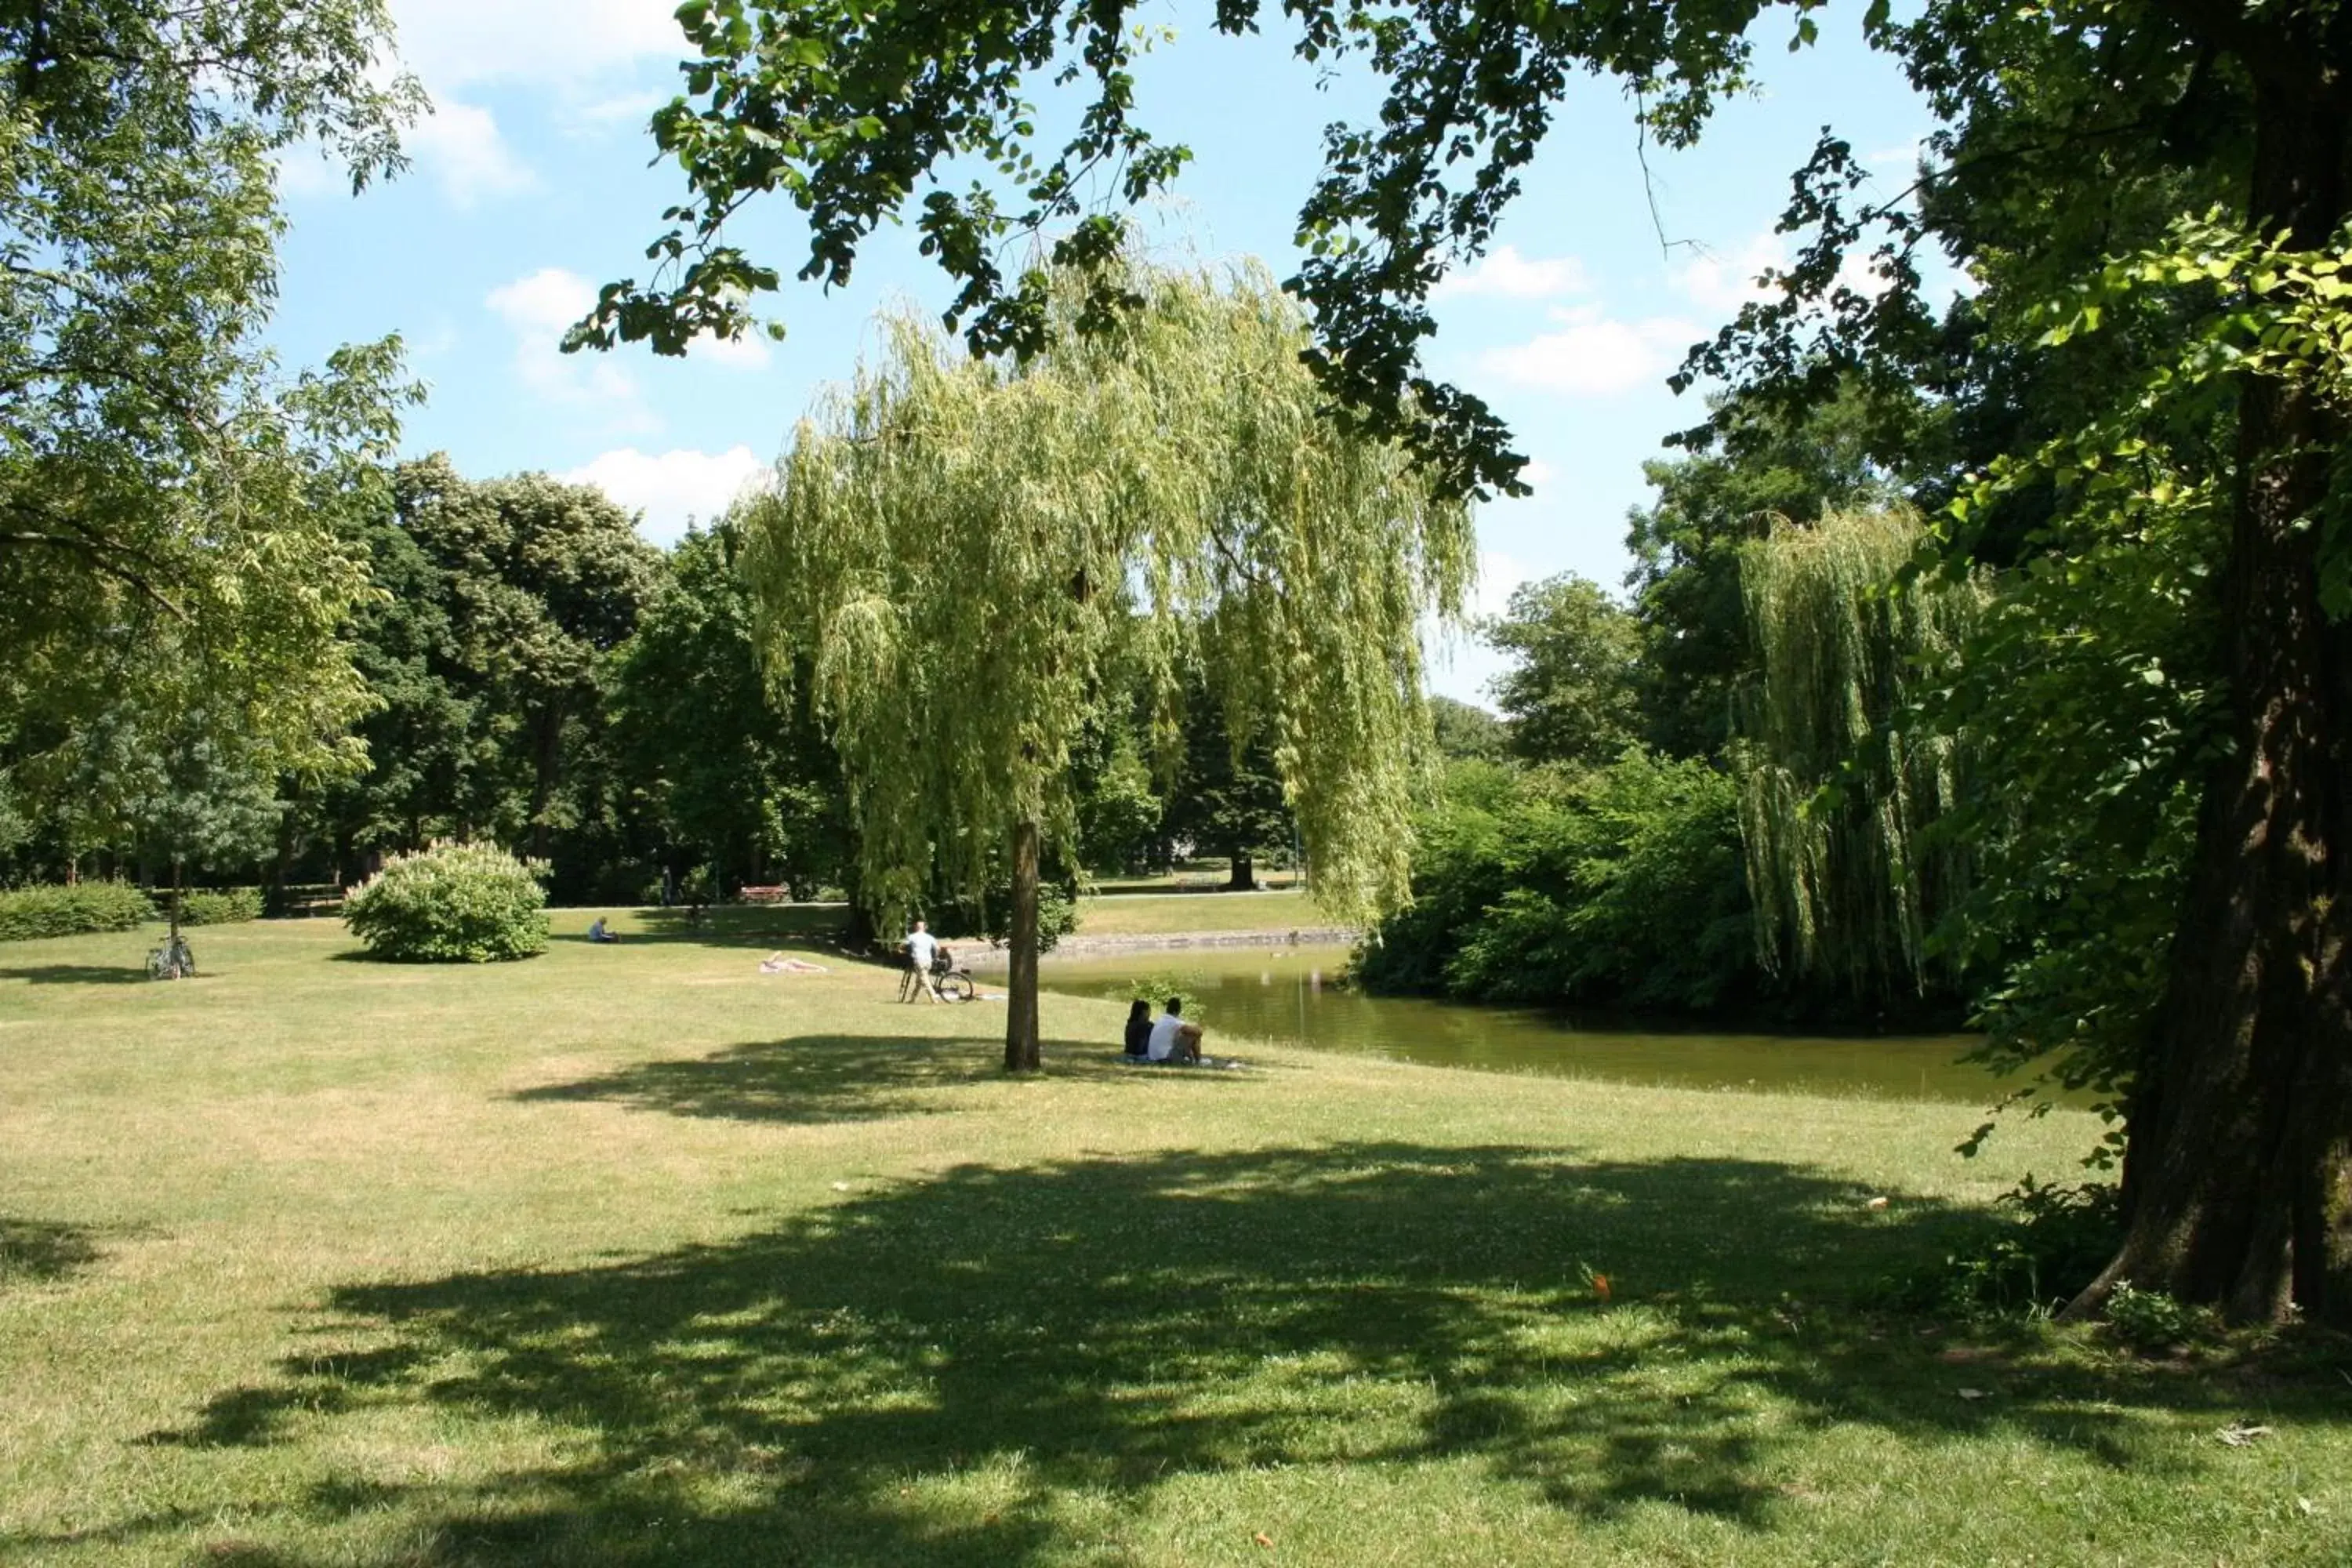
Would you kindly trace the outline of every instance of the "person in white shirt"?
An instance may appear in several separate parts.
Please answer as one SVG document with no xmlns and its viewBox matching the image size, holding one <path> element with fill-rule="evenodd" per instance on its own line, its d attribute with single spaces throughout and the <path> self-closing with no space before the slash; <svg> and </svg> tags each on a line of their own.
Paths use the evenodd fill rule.
<svg viewBox="0 0 2352 1568">
<path fill-rule="evenodd" d="M 908 962 L 912 985 L 911 989 L 902 984 L 901 1000 L 914 1000 L 918 995 L 933 1003 L 940 1000 L 931 977 L 931 967 L 938 945 L 937 939 L 928 932 L 925 921 L 917 920 L 904 944 Z"/>
<path fill-rule="evenodd" d="M 1147 1058 L 1150 1061 L 1196 1065 L 1200 1059 L 1201 1027 L 1181 1018 L 1181 997 L 1171 997 L 1166 1004 L 1166 1012 L 1153 1023 L 1147 1048 Z"/>
</svg>

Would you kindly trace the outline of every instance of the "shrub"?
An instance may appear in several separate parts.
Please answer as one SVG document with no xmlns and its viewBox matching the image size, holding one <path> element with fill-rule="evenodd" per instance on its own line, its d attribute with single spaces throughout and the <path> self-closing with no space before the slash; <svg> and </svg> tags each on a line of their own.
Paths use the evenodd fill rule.
<svg viewBox="0 0 2352 1568">
<path fill-rule="evenodd" d="M 133 930 L 155 917 L 155 910 L 146 896 L 136 888 L 121 882 L 94 881 L 68 886 L 41 886 L 0 892 L 0 942 Z"/>
<path fill-rule="evenodd" d="M 1371 990 L 1442 992 L 1465 1000 L 1593 1005 L 1701 1013 L 1746 1002 L 1759 987 L 1732 782 L 1700 762 L 1665 760 L 1632 749 L 1608 766 L 1579 773 L 1515 773 L 1487 763 L 1457 763 L 1449 772 L 1445 802 L 1424 821 L 1413 877 L 1414 904 L 1387 921 L 1358 956 L 1358 973 Z"/>
<path fill-rule="evenodd" d="M 2211 1310 L 2187 1306 L 2165 1292 L 2137 1290 L 2126 1282 L 2117 1282 L 2104 1307 L 2107 1325 L 2129 1348 L 2145 1354 L 2156 1354 L 2185 1344 L 2218 1336 L 2221 1325 Z"/>
<path fill-rule="evenodd" d="M 345 921 L 373 957 L 398 962 L 488 962 L 518 959 L 544 952 L 548 942 L 545 893 L 532 868 L 491 845 L 446 845 L 391 859 L 381 872 L 346 901 Z"/>
<path fill-rule="evenodd" d="M 2115 1251 L 2122 1233 L 2118 1192 L 2112 1184 L 2053 1185 L 2037 1183 L 2030 1174 L 2019 1187 L 2000 1196 L 2001 1217 L 1972 1231 L 1938 1266 L 1908 1277 L 1885 1280 L 1874 1294 L 1878 1304 L 1903 1310 L 1951 1315 L 1970 1321 L 2031 1318 L 2054 1313 L 2093 1280 Z"/>
<path fill-rule="evenodd" d="M 221 890 L 186 889 L 181 895 L 180 921 L 183 925 L 198 926 L 247 922 L 259 918 L 263 910 L 263 895 L 259 888 L 242 888 Z"/>
</svg>

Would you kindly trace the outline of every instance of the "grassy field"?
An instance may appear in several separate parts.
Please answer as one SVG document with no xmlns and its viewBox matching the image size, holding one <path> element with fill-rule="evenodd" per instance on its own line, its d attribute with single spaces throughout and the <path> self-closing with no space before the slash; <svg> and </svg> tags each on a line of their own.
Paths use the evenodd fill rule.
<svg viewBox="0 0 2352 1568">
<path fill-rule="evenodd" d="M 1158 895 L 1129 894 L 1083 899 L 1078 905 L 1077 932 L 1087 936 L 1155 934 L 1192 931 L 1277 931 L 1331 926 L 1332 919 L 1298 890 L 1244 893 L 1199 892 Z"/>
<path fill-rule="evenodd" d="M 1230 877 L 1230 862 L 1221 859 L 1203 859 L 1183 863 L 1173 870 L 1154 875 L 1107 875 L 1095 878 L 1094 889 L 1103 894 L 1162 893 L 1223 890 Z M 1257 868 L 1254 877 L 1261 887 L 1271 889 L 1289 889 L 1297 887 L 1300 876 L 1295 869 Z"/>
<path fill-rule="evenodd" d="M 1076 931 L 1088 936 L 1328 928 L 1333 921 L 1301 891 L 1282 890 L 1267 892 L 1128 893 L 1084 898 L 1079 901 Z M 689 929 L 684 910 L 620 911 L 615 917 L 621 929 L 715 945 L 774 946 L 797 941 L 832 937 L 846 926 L 846 912 L 838 903 L 759 906 L 726 905 L 705 910 L 700 927 Z M 580 910 L 573 923 L 583 928 L 595 911 Z"/>
<path fill-rule="evenodd" d="M 1852 1305 L 1868 1281 L 1938 1258 L 2025 1168 L 2063 1176 L 2091 1128 L 2068 1113 L 2003 1132 L 1973 1165 L 1947 1152 L 1977 1120 L 1969 1107 L 1652 1090 L 1253 1049 L 1247 1073 L 1136 1071 L 1110 1060 L 1117 1007 L 1048 995 L 1049 1073 L 1017 1084 L 994 1071 L 996 1006 L 896 1007 L 887 970 L 763 977 L 751 932 L 586 946 L 579 910 L 544 958 L 483 969 L 401 969 L 352 961 L 340 926 L 321 921 L 196 931 L 204 979 L 158 985 L 134 977 L 139 935 L 0 946 L 0 1562 L 115 1565 L 790 1564 L 2340 1564 L 2352 1557 L 2352 1381 L 2336 1366 L 2137 1363 L 2081 1336 L 1983 1337 Z M 2238 1421 L 2272 1429 L 2241 1447 L 2215 1436 Z"/>
</svg>

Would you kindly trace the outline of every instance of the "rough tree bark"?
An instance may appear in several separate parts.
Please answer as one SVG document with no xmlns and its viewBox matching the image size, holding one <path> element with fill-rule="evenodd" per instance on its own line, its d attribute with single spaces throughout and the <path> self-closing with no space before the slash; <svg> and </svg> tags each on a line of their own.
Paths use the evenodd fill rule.
<svg viewBox="0 0 2352 1568">
<path fill-rule="evenodd" d="M 2131 1103 L 2123 1189 L 2127 1233 L 2118 1256 L 2069 1311 L 2095 1311 L 2120 1282 L 2218 1307 L 2242 1321 L 2278 1319 L 2293 1303 L 2313 1319 L 2352 1323 L 2352 627 L 2331 623 L 2319 605 L 2320 514 L 2347 429 L 2341 414 L 2303 388 L 2257 381 L 2242 396 L 2238 438 L 2239 487 L 2223 581 L 2233 752 L 2208 777 L 2191 877 L 2162 1006 Z M 2352 99 L 2335 25 L 2306 15 L 2266 28 L 2275 36 L 2252 49 L 2243 33 L 2216 41 L 2243 55 L 2255 81 L 2256 143 L 2250 212 L 2258 229 L 2313 250 L 2332 244 L 2352 191 Z"/>
<path fill-rule="evenodd" d="M 1253 858 L 1246 850 L 1235 849 L 1230 857 L 1230 869 L 1227 890 L 1253 890 L 1255 885 Z"/>
<path fill-rule="evenodd" d="M 1012 842 L 1013 901 L 1011 924 L 1005 1068 L 1010 1072 L 1036 1071 L 1042 1067 L 1038 1004 L 1040 832 L 1037 823 L 1026 820 L 1014 826 Z"/>
</svg>

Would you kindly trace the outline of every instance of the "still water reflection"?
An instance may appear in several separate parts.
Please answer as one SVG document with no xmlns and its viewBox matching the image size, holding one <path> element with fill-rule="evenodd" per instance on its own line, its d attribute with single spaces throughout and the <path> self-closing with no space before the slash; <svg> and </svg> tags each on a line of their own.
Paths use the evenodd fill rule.
<svg viewBox="0 0 2352 1568">
<path fill-rule="evenodd" d="M 1146 952 L 1113 958 L 1050 959 L 1040 968 L 1045 989 L 1090 997 L 1159 997 L 1173 986 L 1192 995 L 1215 1052 L 1220 1039 L 1255 1037 L 1444 1066 L 1704 1088 L 1751 1088 L 1983 1103 L 2003 1087 L 1988 1070 L 1957 1059 L 1975 1042 L 1968 1036 L 1843 1037 L 1715 1033 L 1601 1025 L 1542 1012 L 1369 995 L 1336 983 L 1349 956 L 1344 949 L 1206 949 Z"/>
</svg>

